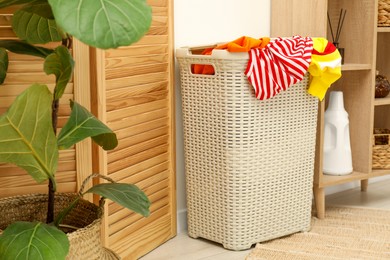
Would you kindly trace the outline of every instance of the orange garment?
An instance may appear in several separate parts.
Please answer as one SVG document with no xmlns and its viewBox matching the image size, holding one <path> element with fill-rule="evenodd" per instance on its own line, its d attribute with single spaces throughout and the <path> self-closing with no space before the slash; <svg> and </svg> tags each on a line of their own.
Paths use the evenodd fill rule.
<svg viewBox="0 0 390 260">
<path fill-rule="evenodd" d="M 264 48 L 270 41 L 270 37 L 265 37 L 258 39 L 252 38 L 247 36 L 243 36 L 230 42 L 216 46 L 215 48 L 206 48 L 202 53 L 202 55 L 211 55 L 213 50 L 216 49 L 226 50 L 230 52 L 248 52 L 252 49 L 257 48 Z M 215 73 L 212 65 L 196 64 L 192 66 L 192 72 L 195 74 L 201 74 L 212 75 Z"/>
</svg>

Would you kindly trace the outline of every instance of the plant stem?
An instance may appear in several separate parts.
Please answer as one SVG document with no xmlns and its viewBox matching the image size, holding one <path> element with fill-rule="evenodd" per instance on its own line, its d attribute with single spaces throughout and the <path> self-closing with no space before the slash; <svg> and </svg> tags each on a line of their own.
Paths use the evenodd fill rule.
<svg viewBox="0 0 390 260">
<path fill-rule="evenodd" d="M 54 220 L 54 196 L 55 192 L 53 183 L 52 179 L 49 179 L 48 192 L 48 207 L 46 223 L 48 224 L 53 222 Z"/>
<path fill-rule="evenodd" d="M 54 99 L 52 105 L 52 123 L 53 131 L 56 136 L 57 133 L 57 128 L 58 114 L 59 104 L 59 100 Z M 53 96 L 54 98 L 54 93 Z"/>
<path fill-rule="evenodd" d="M 55 186 L 52 178 L 49 179 L 48 192 L 48 203 L 47 216 L 46 223 L 52 223 L 54 220 L 54 210 L 55 190 Z M 57 131 L 58 111 L 59 104 L 59 100 L 54 99 L 52 103 L 52 126 L 54 134 L 56 135 Z"/>
<path fill-rule="evenodd" d="M 49 178 L 48 191 L 48 202 L 47 217 L 46 222 L 51 224 L 54 220 L 54 208 L 55 196 L 56 186 L 53 178 Z M 55 87 L 53 95 L 52 110 L 52 126 L 55 137 L 57 134 L 58 111 L 59 109 L 59 100 L 55 98 L 56 96 L 56 89 Z M 70 49 L 72 42 L 69 37 L 67 38 L 62 40 L 62 45 Z"/>
</svg>

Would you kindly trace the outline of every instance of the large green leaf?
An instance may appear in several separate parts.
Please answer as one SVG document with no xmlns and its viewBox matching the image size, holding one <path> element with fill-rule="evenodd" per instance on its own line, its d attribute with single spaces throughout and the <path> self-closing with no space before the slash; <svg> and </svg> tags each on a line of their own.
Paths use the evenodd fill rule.
<svg viewBox="0 0 390 260">
<path fill-rule="evenodd" d="M 35 56 L 43 58 L 45 58 L 50 54 L 54 51 L 53 50 L 47 48 L 34 46 L 25 42 L 18 40 L 0 40 L 0 47 L 4 48 L 12 52 L 19 54 L 23 54 Z"/>
<path fill-rule="evenodd" d="M 92 137 L 93 141 L 103 148 L 105 150 L 109 150 L 113 149 L 117 146 L 118 142 L 115 133 L 99 120 L 85 108 L 76 102 L 71 101 L 71 106 L 72 110 L 71 115 L 68 121 L 62 129 L 58 137 L 58 145 L 59 149 L 66 149 L 78 142 L 88 137 Z"/>
<path fill-rule="evenodd" d="M 149 209 L 150 205 L 150 201 L 149 200 L 143 191 L 139 189 L 136 185 L 123 183 L 104 183 L 96 185 L 89 189 L 86 193 L 93 193 L 109 199 L 117 203 L 122 206 L 127 208 L 144 216 L 148 216 L 150 213 Z"/>
<path fill-rule="evenodd" d="M 8 71 L 8 65 L 9 61 L 8 60 L 8 56 L 7 52 L 4 48 L 0 48 L 0 83 L 1 85 L 4 81 L 6 77 L 7 69 Z"/>
<path fill-rule="evenodd" d="M 66 235 L 61 231 L 55 227 L 43 223 L 35 222 L 34 223 L 28 222 L 15 222 L 6 228 L 0 238 L 0 259 L 24 260 L 42 260 L 46 259 L 55 260 L 64 260 L 69 250 L 69 241 Z"/>
<path fill-rule="evenodd" d="M 50 178 L 54 181 L 54 175 L 57 167 L 58 155 L 56 140 L 52 127 L 51 120 L 51 109 L 52 95 L 47 86 L 35 84 L 31 86 L 17 97 L 7 112 L 0 117 L 0 161 L 15 164 L 24 169 L 38 182 L 44 181 Z"/>
<path fill-rule="evenodd" d="M 55 94 L 54 98 L 57 100 L 62 96 L 66 87 L 72 76 L 74 65 L 74 61 L 68 49 L 61 45 L 56 48 L 54 52 L 48 56 L 45 60 L 44 66 L 44 70 L 48 75 L 53 73 L 56 77 L 56 84 L 54 92 Z"/>
<path fill-rule="evenodd" d="M 58 25 L 65 31 L 85 43 L 92 46 L 104 49 L 113 48 L 120 46 L 127 46 L 137 41 L 146 33 L 150 26 L 151 22 L 151 8 L 147 5 L 145 0 L 97 0 L 93 1 L 87 0 L 48 0 L 51 6 Z"/>
<path fill-rule="evenodd" d="M 35 3 L 31 6 L 29 5 L 15 12 L 12 21 L 12 27 L 15 33 L 20 39 L 28 42 L 32 44 L 44 44 L 50 42 L 57 42 L 63 40 L 59 32 L 58 32 L 56 23 L 54 19 L 49 19 L 40 15 L 41 13 L 50 16 L 51 12 L 50 5 L 47 3 Z"/>
</svg>

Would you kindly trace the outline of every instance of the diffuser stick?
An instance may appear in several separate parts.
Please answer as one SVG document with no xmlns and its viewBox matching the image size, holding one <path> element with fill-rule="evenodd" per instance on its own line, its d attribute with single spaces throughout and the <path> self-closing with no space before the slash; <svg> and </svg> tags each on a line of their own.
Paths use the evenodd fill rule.
<svg viewBox="0 0 390 260">
<path fill-rule="evenodd" d="M 338 43 L 338 37 L 340 25 L 342 17 L 343 9 L 341 9 L 340 12 L 337 26 L 336 33 L 335 43 Z"/>
<path fill-rule="evenodd" d="M 343 18 L 342 18 L 339 30 L 336 35 L 336 42 L 340 41 L 339 40 L 340 34 L 341 34 L 341 30 L 343 26 L 344 21 L 346 14 L 347 10 L 345 10 L 343 14 Z M 340 24 L 340 21 L 339 22 Z"/>
<path fill-rule="evenodd" d="M 332 41 L 335 42 L 335 39 L 332 26 L 329 14 L 329 12 L 327 12 L 327 16 L 330 28 L 331 35 L 332 37 Z"/>
</svg>

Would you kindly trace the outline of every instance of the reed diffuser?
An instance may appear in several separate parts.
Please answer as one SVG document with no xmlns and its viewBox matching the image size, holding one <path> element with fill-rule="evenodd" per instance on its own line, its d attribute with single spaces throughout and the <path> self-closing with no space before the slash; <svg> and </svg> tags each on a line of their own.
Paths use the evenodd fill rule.
<svg viewBox="0 0 390 260">
<path fill-rule="evenodd" d="M 334 45 L 338 50 L 342 58 L 342 64 L 344 64 L 344 48 L 340 48 L 339 43 L 340 34 L 343 27 L 344 22 L 347 10 L 341 9 L 340 12 L 337 25 L 336 31 L 335 35 L 334 33 L 332 25 L 330 18 L 329 13 L 327 13 L 328 21 L 332 38 L 332 41 Z"/>
</svg>

